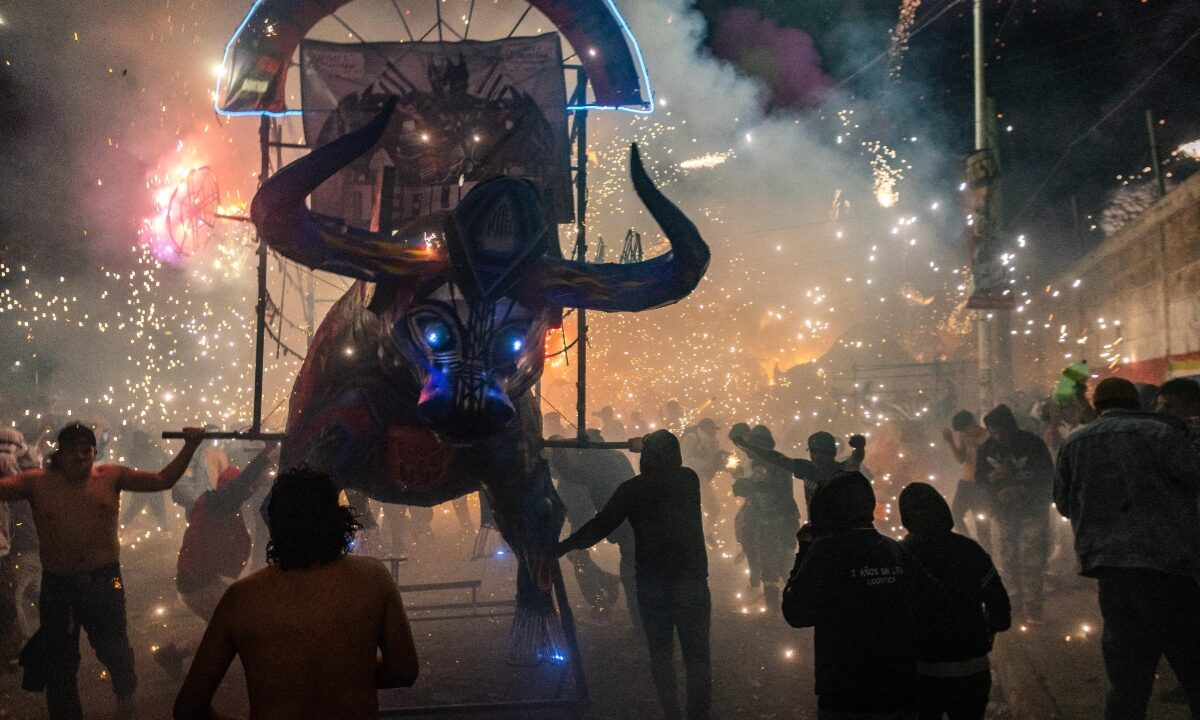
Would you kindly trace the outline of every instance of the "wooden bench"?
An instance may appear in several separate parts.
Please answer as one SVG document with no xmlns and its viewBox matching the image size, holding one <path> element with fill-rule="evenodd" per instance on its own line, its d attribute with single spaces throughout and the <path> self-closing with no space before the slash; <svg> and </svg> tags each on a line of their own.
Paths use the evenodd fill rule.
<svg viewBox="0 0 1200 720">
<path fill-rule="evenodd" d="M 469 601 L 404 605 L 411 622 L 426 621 L 497 617 L 515 614 L 515 600 L 480 600 L 478 594 L 483 582 L 479 580 L 464 580 L 448 582 L 398 585 L 401 594 L 469 590 Z"/>
</svg>

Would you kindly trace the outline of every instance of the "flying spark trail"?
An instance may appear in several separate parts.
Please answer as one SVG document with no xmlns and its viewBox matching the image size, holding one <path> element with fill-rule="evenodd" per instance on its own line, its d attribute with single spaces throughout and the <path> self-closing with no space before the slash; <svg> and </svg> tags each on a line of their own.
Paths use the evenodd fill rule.
<svg viewBox="0 0 1200 720">
<path fill-rule="evenodd" d="M 901 72 L 901 65 L 904 55 L 907 51 L 917 13 L 922 0 L 903 0 L 897 23 L 889 32 L 891 42 L 889 49 L 889 64 L 888 75 L 894 81 L 899 81 Z"/>
</svg>

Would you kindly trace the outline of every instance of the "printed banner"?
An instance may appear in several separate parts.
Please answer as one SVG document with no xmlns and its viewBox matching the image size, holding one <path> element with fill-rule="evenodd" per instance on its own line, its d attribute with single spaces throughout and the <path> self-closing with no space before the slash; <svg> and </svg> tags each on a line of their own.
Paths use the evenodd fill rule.
<svg viewBox="0 0 1200 720">
<path fill-rule="evenodd" d="M 410 219 L 453 208 L 477 182 L 501 175 L 527 179 L 540 189 L 547 210 L 564 223 L 574 220 L 565 88 L 559 35 L 552 33 L 487 42 L 423 43 L 354 43 L 302 42 L 300 51 L 305 137 L 315 147 L 366 124 L 392 94 L 400 98 L 393 118 L 378 146 L 320 186 L 312 196 L 312 209 L 359 227 L 395 229 Z M 379 206 L 391 209 L 390 219 L 373 216 Z M 388 187 L 392 198 L 376 201 Z"/>
<path fill-rule="evenodd" d="M 1015 305 L 1007 268 L 1000 258 L 997 216 L 1000 209 L 996 182 L 997 174 L 994 157 L 989 150 L 981 150 L 969 157 L 967 163 L 967 188 L 964 194 L 964 206 L 970 218 L 967 233 L 972 262 L 973 291 L 967 306 L 972 309 L 993 310 L 1012 309 Z"/>
<path fill-rule="evenodd" d="M 216 108 L 225 113 L 289 113 L 285 85 L 296 47 L 313 27 L 336 12 L 351 0 L 256 0 L 228 44 L 215 92 Z M 649 112 L 653 108 L 649 80 L 636 42 L 611 0 L 530 0 L 528 4 L 541 12 L 568 41 L 588 76 L 595 107 Z M 520 18 L 512 29 L 514 34 L 525 21 L 525 13 L 513 15 Z"/>
</svg>

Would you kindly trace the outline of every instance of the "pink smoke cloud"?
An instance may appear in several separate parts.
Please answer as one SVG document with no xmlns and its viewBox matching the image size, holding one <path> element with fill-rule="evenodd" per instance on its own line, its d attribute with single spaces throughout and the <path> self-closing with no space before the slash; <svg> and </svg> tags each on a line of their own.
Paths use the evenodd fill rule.
<svg viewBox="0 0 1200 720">
<path fill-rule="evenodd" d="M 731 8 L 720 15 L 713 30 L 711 47 L 717 57 L 735 64 L 743 71 L 762 80 L 770 90 L 767 108 L 809 108 L 817 106 L 836 83 L 822 71 L 820 56 L 810 35 L 802 30 L 782 27 L 749 8 Z"/>
</svg>

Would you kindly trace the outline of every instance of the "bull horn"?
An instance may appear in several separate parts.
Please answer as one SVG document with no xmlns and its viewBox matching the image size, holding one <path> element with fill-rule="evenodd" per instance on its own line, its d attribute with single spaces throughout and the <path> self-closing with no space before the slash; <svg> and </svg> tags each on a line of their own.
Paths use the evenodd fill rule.
<svg viewBox="0 0 1200 720">
<path fill-rule="evenodd" d="M 621 311 L 635 312 L 673 304 L 692 292 L 706 272 L 712 254 L 694 224 L 656 188 L 643 167 L 638 146 L 634 143 L 631 148 L 631 172 L 634 189 L 669 240 L 672 248 L 667 253 L 646 261 L 630 264 L 591 264 L 548 257 L 541 259 L 521 288 L 520 295 L 528 303 L 616 312 Z"/>
<path fill-rule="evenodd" d="M 263 183 L 251 203 L 251 218 L 258 230 L 261 240 L 281 255 L 308 267 L 362 280 L 374 281 L 385 278 L 424 278 L 444 270 L 450 262 L 444 252 L 421 243 L 410 243 L 346 225 L 343 220 L 309 212 L 304 199 L 329 177 L 372 148 L 382 136 L 398 100 L 392 96 L 378 115 L 362 128 L 333 140 L 283 168 Z"/>
</svg>

